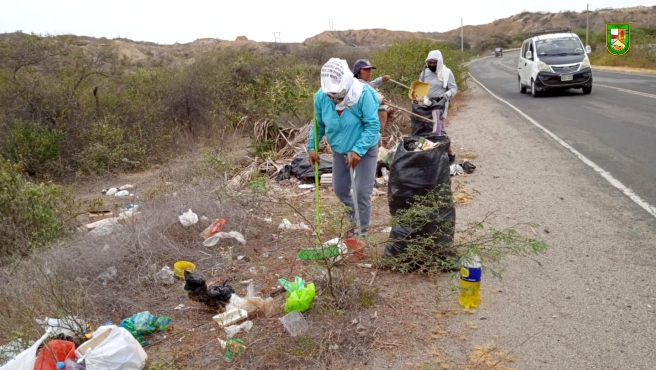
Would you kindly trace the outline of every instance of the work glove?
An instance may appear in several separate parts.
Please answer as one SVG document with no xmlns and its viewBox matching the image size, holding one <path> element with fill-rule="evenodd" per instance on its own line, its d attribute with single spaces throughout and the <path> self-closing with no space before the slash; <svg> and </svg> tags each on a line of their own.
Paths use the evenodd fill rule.
<svg viewBox="0 0 656 370">
<path fill-rule="evenodd" d="M 441 95 L 441 99 L 442 98 L 449 100 L 450 100 L 452 96 L 452 92 L 451 91 L 447 91 Z"/>
</svg>

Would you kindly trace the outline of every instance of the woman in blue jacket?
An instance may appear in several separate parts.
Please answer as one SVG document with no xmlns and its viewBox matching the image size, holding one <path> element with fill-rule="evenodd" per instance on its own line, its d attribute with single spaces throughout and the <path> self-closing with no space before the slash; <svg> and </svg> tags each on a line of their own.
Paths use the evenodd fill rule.
<svg viewBox="0 0 656 370">
<path fill-rule="evenodd" d="M 373 88 L 354 79 L 345 60 L 332 57 L 321 69 L 321 87 L 314 97 L 314 107 L 317 124 L 317 136 L 319 141 L 325 136 L 333 152 L 333 171 L 332 178 L 334 191 L 342 203 L 351 209 L 349 213 L 349 221 L 354 223 L 358 216 L 362 228 L 361 233 L 366 235 L 371 217 L 371 198 L 374 186 L 380 134 L 380 124 L 378 116 L 378 104 Z M 308 145 L 309 159 L 312 166 L 320 161 L 319 155 L 314 150 L 314 126 L 310 131 Z M 350 168 L 354 168 L 359 215 L 355 215 L 351 189 Z"/>
</svg>

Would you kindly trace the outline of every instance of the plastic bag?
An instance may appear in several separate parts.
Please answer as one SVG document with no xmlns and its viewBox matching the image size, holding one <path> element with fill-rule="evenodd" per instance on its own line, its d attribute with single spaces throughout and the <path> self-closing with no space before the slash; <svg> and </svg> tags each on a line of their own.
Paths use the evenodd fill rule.
<svg viewBox="0 0 656 370">
<path fill-rule="evenodd" d="M 220 240 L 233 238 L 241 244 L 246 244 L 245 239 L 242 234 L 236 231 L 230 231 L 229 233 L 221 232 L 217 232 L 216 234 L 209 237 L 202 244 L 207 247 L 211 247 L 217 244 Z"/>
<path fill-rule="evenodd" d="M 413 151 L 419 138 L 415 137 L 404 138 L 403 144 L 396 151 L 391 168 L 388 191 L 388 201 L 391 216 L 396 216 L 397 212 L 412 207 L 416 196 L 424 197 L 430 194 L 435 195 L 439 201 L 440 205 L 432 214 L 428 215 L 430 222 L 423 220 L 417 225 L 394 225 L 390 234 L 390 240 L 385 249 L 384 255 L 389 257 L 404 253 L 407 247 L 407 242 L 416 237 L 431 237 L 435 245 L 442 250 L 449 250 L 453 248 L 453 242 L 456 214 L 452 199 L 448 149 L 450 145 L 449 137 L 429 135 L 427 139 L 436 143 L 436 147 L 432 149 L 419 151 Z"/>
<path fill-rule="evenodd" d="M 442 115 L 445 110 L 446 99 L 437 100 L 432 98 L 431 100 L 434 104 L 428 107 L 418 104 L 412 104 L 412 112 L 427 119 L 426 121 L 415 116 L 411 116 L 412 136 L 424 136 L 424 137 L 435 134 L 433 111 L 439 110 L 438 123 L 442 135 L 446 135 L 446 133 L 443 129 L 443 119 Z"/>
<path fill-rule="evenodd" d="M 235 308 L 247 310 L 249 317 L 253 317 L 259 314 L 263 314 L 267 317 L 271 317 L 277 312 L 273 298 L 269 297 L 264 299 L 255 295 L 253 283 L 252 282 L 248 284 L 247 295 L 243 298 L 233 293 L 230 298 L 230 303 L 226 306 L 226 310 L 234 307 Z"/>
<path fill-rule="evenodd" d="M 63 362 L 67 359 L 76 360 L 75 349 L 75 345 L 73 342 L 62 340 L 51 340 L 40 350 L 35 362 L 34 369 L 43 370 L 57 370 L 57 362 Z"/>
<path fill-rule="evenodd" d="M 126 329 L 112 325 L 99 327 L 93 334 L 93 338 L 80 346 L 76 351 L 76 355 L 78 359 L 84 357 L 86 366 L 86 370 L 106 370 L 110 369 L 133 370 L 141 370 L 145 365 L 147 358 L 147 354 L 137 340 Z"/>
<path fill-rule="evenodd" d="M 289 282 L 281 278 L 277 281 L 284 287 L 287 292 L 287 298 L 284 309 L 286 314 L 292 311 L 304 312 L 309 308 L 315 295 L 315 286 L 313 282 L 306 285 L 302 278 L 297 276 L 294 282 Z"/>
<path fill-rule="evenodd" d="M 224 356 L 227 360 L 232 361 L 238 355 L 246 348 L 243 341 L 240 339 L 232 338 L 228 338 L 226 342 L 226 352 Z"/>
<path fill-rule="evenodd" d="M 291 168 L 283 167 L 276 178 L 276 181 L 280 181 L 289 179 L 288 174 L 296 177 L 303 182 L 311 183 L 314 182 L 315 175 L 314 171 L 314 167 L 310 165 L 308 153 L 301 153 L 292 160 Z M 319 175 L 330 173 L 332 173 L 332 169 L 333 165 L 332 156 L 324 155 L 320 155 L 319 171 Z"/>
<path fill-rule="evenodd" d="M 47 338 L 51 336 L 53 332 L 52 328 L 48 327 L 45 334 L 30 347 L 20 353 L 4 365 L 0 367 L 0 370 L 34 370 L 36 360 L 37 356 L 37 349 Z"/>
<path fill-rule="evenodd" d="M 182 225 L 186 227 L 190 226 L 197 223 L 199 219 L 197 215 L 189 209 L 188 212 L 186 212 L 179 216 L 179 219 Z"/>
<path fill-rule="evenodd" d="M 36 319 L 36 323 L 42 326 L 44 330 L 50 329 L 54 335 L 62 334 L 65 336 L 73 337 L 84 334 L 88 329 L 88 325 L 86 321 L 75 316 L 70 316 L 63 318 L 52 318 L 46 317 L 45 320 Z"/>
<path fill-rule="evenodd" d="M 203 231 L 201 235 L 206 239 L 215 234 L 221 231 L 227 220 L 222 218 L 216 220 L 209 226 Z"/>
<path fill-rule="evenodd" d="M 233 325 L 225 327 L 224 328 L 228 338 L 233 337 L 243 330 L 248 333 L 253 326 L 253 322 L 249 320 L 237 325 Z"/>
<path fill-rule="evenodd" d="M 167 330 L 171 321 L 171 317 L 163 316 L 159 317 L 152 315 L 149 311 L 145 311 L 136 314 L 129 318 L 124 319 L 119 325 L 119 327 L 126 329 L 144 346 L 150 344 L 149 341 L 144 340 L 142 336 L 152 333 L 157 330 L 159 331 L 163 331 Z"/>
</svg>

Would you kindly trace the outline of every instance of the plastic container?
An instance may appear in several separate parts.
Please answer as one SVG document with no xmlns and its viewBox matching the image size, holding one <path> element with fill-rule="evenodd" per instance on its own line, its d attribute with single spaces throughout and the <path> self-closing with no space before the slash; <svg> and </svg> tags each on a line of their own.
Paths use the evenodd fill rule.
<svg viewBox="0 0 656 370">
<path fill-rule="evenodd" d="M 179 278 L 184 279 L 184 271 L 193 272 L 195 271 L 195 264 L 192 263 L 187 261 L 179 261 L 174 264 L 174 275 Z"/>
<path fill-rule="evenodd" d="M 235 308 L 231 308 L 220 314 L 214 316 L 213 319 L 223 327 L 229 326 L 247 318 L 248 318 L 248 314 L 246 310 L 242 309 Z"/>
<path fill-rule="evenodd" d="M 363 260 L 365 257 L 365 253 L 364 246 L 361 240 L 354 238 L 349 238 L 343 241 L 346 246 L 347 246 L 349 254 L 351 254 L 355 259 L 359 260 Z"/>
<path fill-rule="evenodd" d="M 475 256 L 468 261 L 463 261 L 460 273 L 460 286 L 459 303 L 465 308 L 476 308 L 480 302 L 480 286 L 482 271 L 482 265 L 478 256 Z"/>
<path fill-rule="evenodd" d="M 297 311 L 291 311 L 286 315 L 279 319 L 285 328 L 288 333 L 293 337 L 303 334 L 304 332 L 308 330 L 308 325 L 301 312 Z"/>
</svg>

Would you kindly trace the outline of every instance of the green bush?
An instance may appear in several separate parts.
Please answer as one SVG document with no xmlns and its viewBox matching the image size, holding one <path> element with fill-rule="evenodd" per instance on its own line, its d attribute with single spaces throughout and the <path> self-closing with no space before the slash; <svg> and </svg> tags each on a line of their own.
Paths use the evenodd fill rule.
<svg viewBox="0 0 656 370">
<path fill-rule="evenodd" d="M 43 176 L 58 176 L 62 170 L 62 143 L 64 138 L 64 134 L 61 130 L 49 128 L 37 122 L 15 121 L 11 126 L 5 139 L 2 143 L 1 153 L 5 158 L 21 165 L 26 172 L 32 175 Z"/>
<path fill-rule="evenodd" d="M 66 194 L 61 187 L 48 183 L 35 184 L 23 178 L 21 166 L 0 158 L 0 212 L 0 261 L 12 256 L 19 256 L 28 254 L 31 250 L 44 246 L 62 235 L 67 221 L 73 213 L 70 203 L 62 202 L 61 199 L 67 199 Z"/>
<path fill-rule="evenodd" d="M 465 91 L 467 88 L 467 76 L 468 68 L 461 61 L 461 57 L 460 53 L 452 50 L 446 46 L 431 40 L 422 39 L 395 43 L 386 50 L 373 53 L 371 60 L 372 64 L 376 65 L 379 71 L 385 74 L 390 75 L 393 79 L 409 86 L 414 81 L 418 80 L 420 74 L 423 70 L 426 57 L 431 50 L 440 50 L 443 56 L 445 65 L 452 70 L 459 91 Z M 395 84 L 386 84 L 384 89 L 391 90 L 397 97 L 407 96 L 407 90 Z"/>
</svg>

